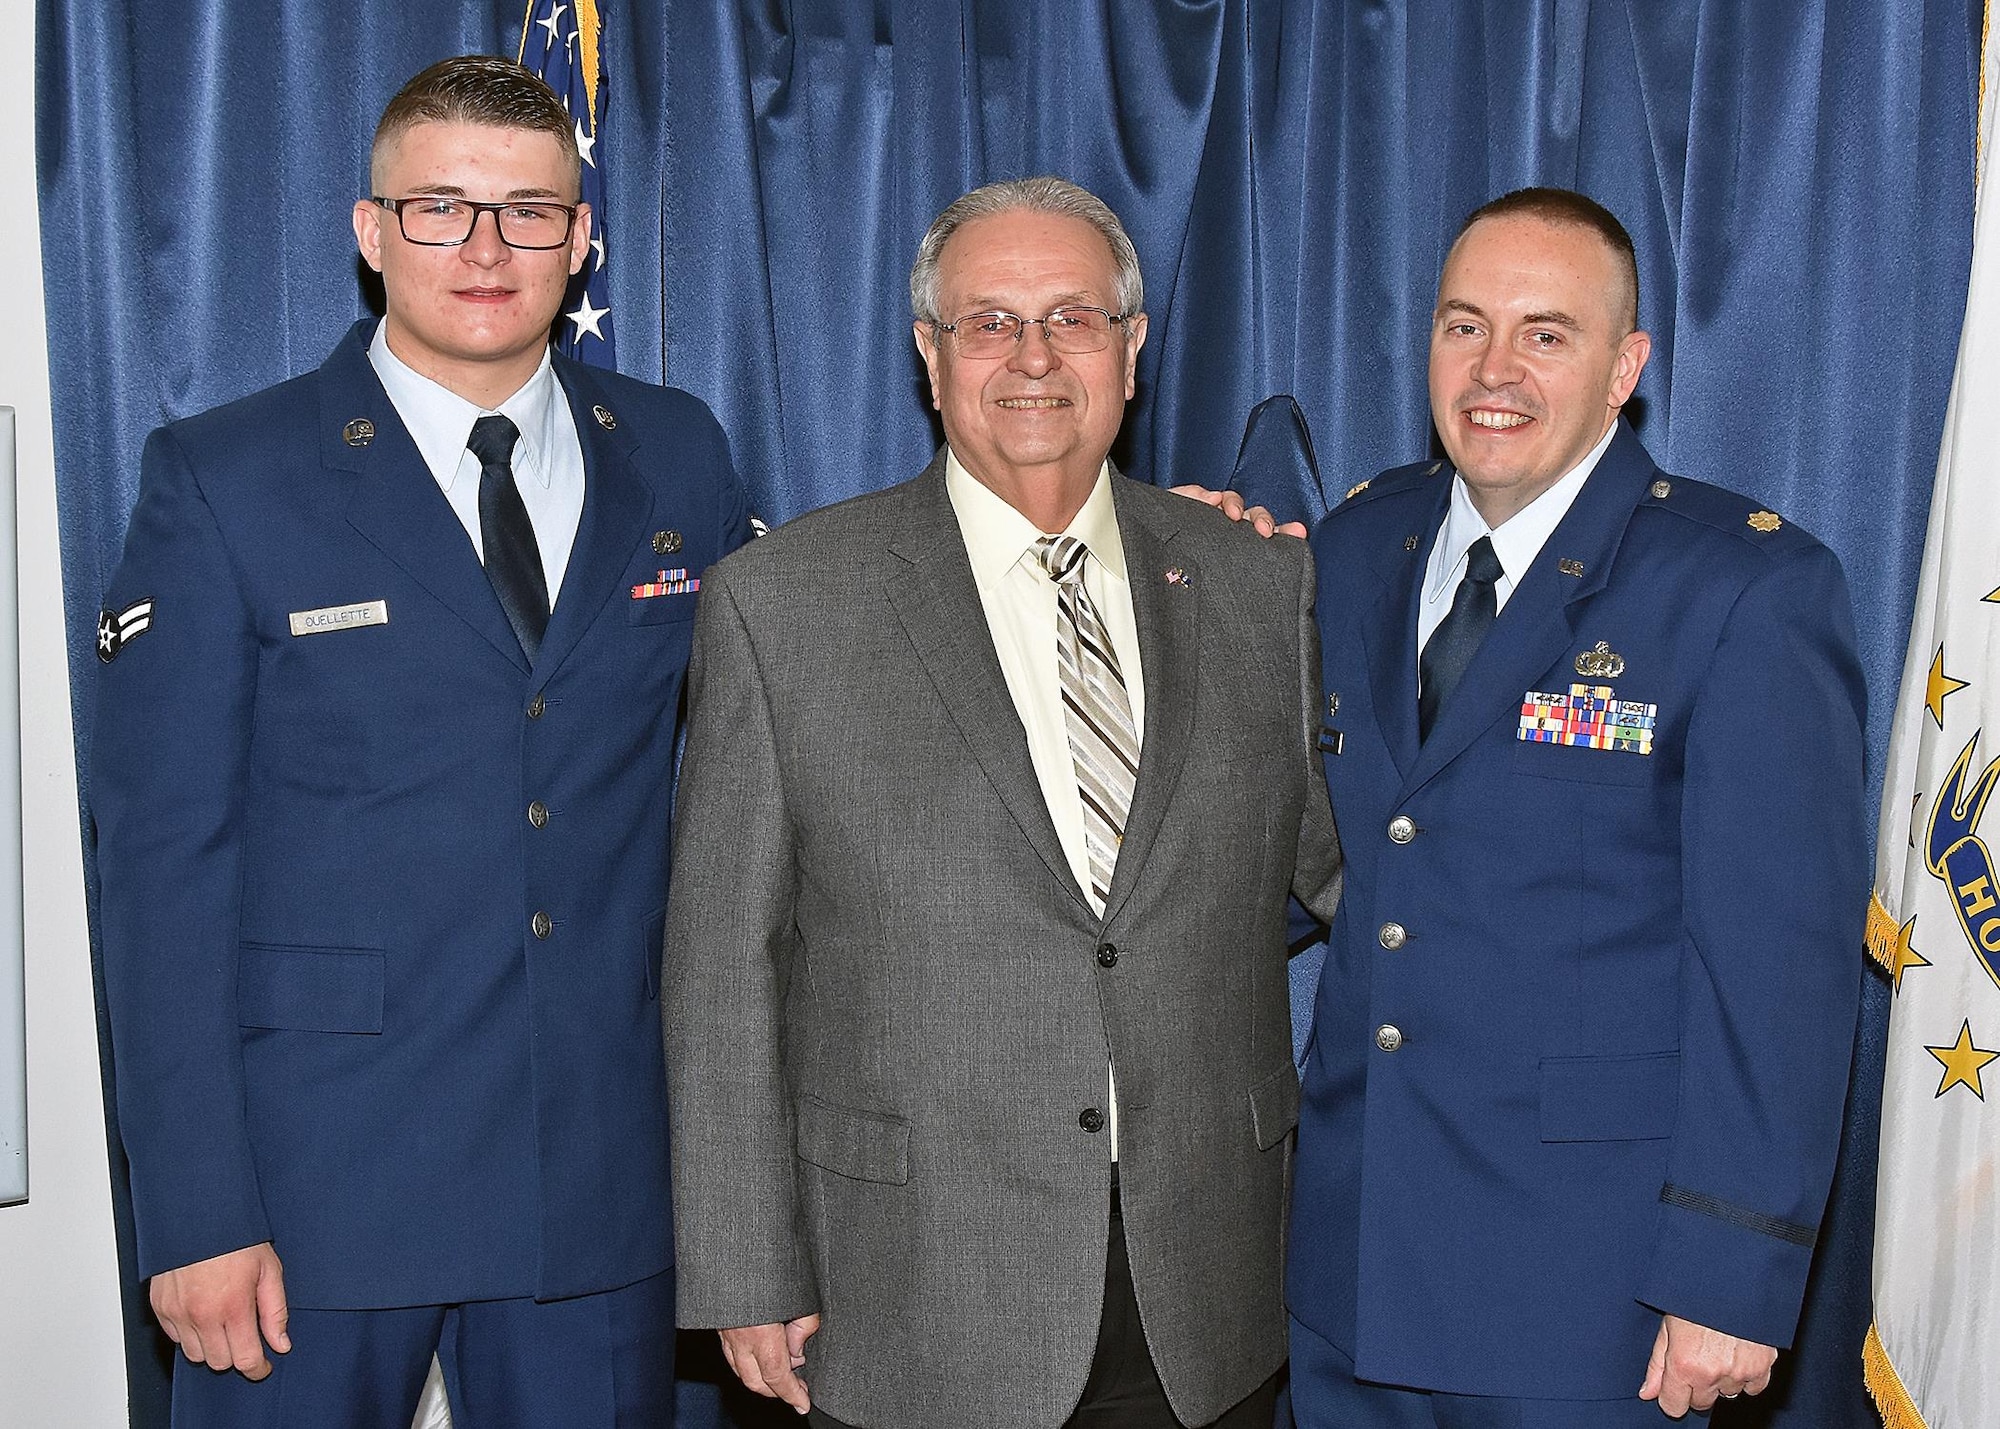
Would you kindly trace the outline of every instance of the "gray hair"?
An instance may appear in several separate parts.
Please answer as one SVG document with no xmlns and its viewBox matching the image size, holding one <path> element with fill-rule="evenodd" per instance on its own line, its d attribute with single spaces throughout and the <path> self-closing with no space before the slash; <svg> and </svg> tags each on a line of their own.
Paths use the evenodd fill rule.
<svg viewBox="0 0 2000 1429">
<path fill-rule="evenodd" d="M 938 279 L 941 254 L 953 234 L 968 221 L 1009 212 L 1024 211 L 1077 219 L 1089 224 L 1106 239 L 1114 264 L 1118 315 L 1133 315 L 1143 310 L 1143 285 L 1137 252 L 1117 216 L 1104 202 L 1080 186 L 1056 176 L 1041 176 L 990 183 L 966 193 L 938 215 L 921 241 L 909 280 L 913 314 L 919 322 L 943 322 L 944 316 L 938 309 Z"/>
</svg>

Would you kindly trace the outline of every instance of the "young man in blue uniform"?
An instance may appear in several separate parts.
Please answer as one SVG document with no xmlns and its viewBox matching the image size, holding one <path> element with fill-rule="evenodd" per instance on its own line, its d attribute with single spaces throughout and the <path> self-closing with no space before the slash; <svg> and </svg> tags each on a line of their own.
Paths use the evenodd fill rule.
<svg viewBox="0 0 2000 1429">
<path fill-rule="evenodd" d="M 1648 357 L 1631 239 L 1611 215 L 1581 194 L 1537 188 L 1499 198 L 1470 217 L 1446 260 L 1431 334 L 1430 400 L 1447 459 L 1393 470 L 1355 489 L 1313 535 L 1324 668 L 1321 751 L 1348 859 L 1305 1075 L 1288 1276 L 1294 1406 L 1302 1429 L 1587 1429 L 1654 1423 L 1761 1389 L 1793 1331 L 1835 1157 L 1858 997 L 1858 944 L 1867 885 L 1862 780 L 1863 692 L 1847 592 L 1835 557 L 1800 529 L 1735 493 L 1660 472 L 1619 415 Z"/>
<path fill-rule="evenodd" d="M 477 56 L 444 61 L 414 78 L 384 112 L 354 227 L 362 258 L 382 275 L 387 316 L 357 325 L 318 371 L 152 434 L 126 547 L 100 626 L 101 688 L 93 767 L 105 967 L 141 1262 L 162 1324 L 177 1343 L 175 1423 L 238 1425 L 406 1424 L 435 1352 L 465 1423 L 664 1424 L 671 1414 L 673 1288 L 663 1059 L 657 1003 L 675 717 L 701 569 L 746 537 L 745 505 L 717 424 L 697 399 L 550 357 L 548 331 L 591 239 L 572 122 L 547 86 L 512 62 Z"/>
</svg>

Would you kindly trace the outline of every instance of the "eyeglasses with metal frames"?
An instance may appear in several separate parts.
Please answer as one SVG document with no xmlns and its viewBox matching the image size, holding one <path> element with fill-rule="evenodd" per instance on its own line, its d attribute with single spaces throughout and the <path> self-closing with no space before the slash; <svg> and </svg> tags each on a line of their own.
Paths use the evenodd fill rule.
<svg viewBox="0 0 2000 1429">
<path fill-rule="evenodd" d="M 1053 309 L 1041 318 L 1026 318 L 1003 310 L 964 315 L 951 323 L 933 322 L 935 331 L 951 334 L 959 355 L 969 358 L 1001 357 L 1020 341 L 1028 325 L 1040 325 L 1049 346 L 1060 354 L 1079 355 L 1100 351 L 1108 345 L 1112 326 L 1125 324 L 1131 315 L 1112 313 L 1097 306 L 1067 305 Z"/>
<path fill-rule="evenodd" d="M 411 243 L 426 246 L 459 246 L 470 240 L 481 213 L 492 213 L 502 242 L 514 249 L 541 251 L 562 248 L 569 240 L 578 206 L 544 201 L 481 202 L 448 195 L 418 195 L 397 199 L 371 195 L 372 202 L 396 214 L 403 237 Z"/>
</svg>

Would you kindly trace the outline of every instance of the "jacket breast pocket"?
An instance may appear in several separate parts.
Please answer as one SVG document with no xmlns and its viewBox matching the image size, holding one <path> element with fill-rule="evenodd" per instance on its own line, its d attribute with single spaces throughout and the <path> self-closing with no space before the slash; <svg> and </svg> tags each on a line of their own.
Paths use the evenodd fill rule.
<svg viewBox="0 0 2000 1429">
<path fill-rule="evenodd" d="M 678 623 L 692 620 L 698 594 L 690 593 L 627 599 L 628 622 L 633 625 L 657 625 Z"/>
<path fill-rule="evenodd" d="M 910 1127 L 906 1120 L 888 1115 L 840 1107 L 806 1095 L 796 1104 L 795 1149 L 801 1160 L 851 1179 L 895 1185 L 908 1183 Z"/>
<path fill-rule="evenodd" d="M 1527 776 L 1606 786 L 1648 786 L 1660 781 L 1662 766 L 1659 753 L 1642 754 L 1630 751 L 1522 740 L 1513 749 L 1513 771 Z"/>
<path fill-rule="evenodd" d="M 1540 1129 L 1543 1142 L 1623 1141 L 1664 1138 L 1672 1134 L 1677 1119 L 1680 1056 L 1675 1052 L 1597 1057 L 1545 1057 L 1540 1064 Z"/>
<path fill-rule="evenodd" d="M 254 1028 L 356 1034 L 382 1033 L 385 993 L 385 959 L 382 950 L 243 942 L 240 947 L 237 983 L 239 1026 Z"/>
</svg>

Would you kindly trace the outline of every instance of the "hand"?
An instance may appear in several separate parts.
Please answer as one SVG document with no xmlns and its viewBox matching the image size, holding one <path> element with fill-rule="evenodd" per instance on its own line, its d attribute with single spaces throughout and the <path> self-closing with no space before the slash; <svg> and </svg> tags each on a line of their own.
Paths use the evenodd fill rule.
<svg viewBox="0 0 2000 1429">
<path fill-rule="evenodd" d="M 1297 521 L 1278 524 L 1273 514 L 1263 506 L 1246 506 L 1241 494 L 1231 491 L 1212 491 L 1196 484 L 1186 484 L 1170 488 L 1174 493 L 1203 502 L 1219 509 L 1232 521 L 1247 521 L 1266 539 L 1274 534 L 1285 534 L 1304 539 L 1308 534 L 1305 524 Z"/>
<path fill-rule="evenodd" d="M 789 1321 L 719 1331 L 725 1360 L 748 1389 L 763 1396 L 779 1398 L 803 1415 L 810 1409 L 808 1386 L 795 1372 L 805 1364 L 805 1342 L 818 1330 L 822 1318 L 815 1313 Z"/>
<path fill-rule="evenodd" d="M 1690 1410 L 1710 1410 L 1718 1397 L 1733 1398 L 1740 1394 L 1757 1395 L 1768 1386 L 1777 1354 L 1776 1348 L 1731 1336 L 1671 1315 L 1664 1315 L 1639 1398 L 1657 1401 L 1662 1413 L 1677 1420 Z"/>
<path fill-rule="evenodd" d="M 202 1363 L 219 1372 L 234 1368 L 251 1381 L 261 1381 L 273 1372 L 265 1348 L 282 1355 L 292 1347 L 287 1331 L 288 1312 L 280 1259 L 268 1241 L 155 1275 L 150 1284 L 151 1305 L 165 1332 L 191 1362 Z"/>
</svg>

